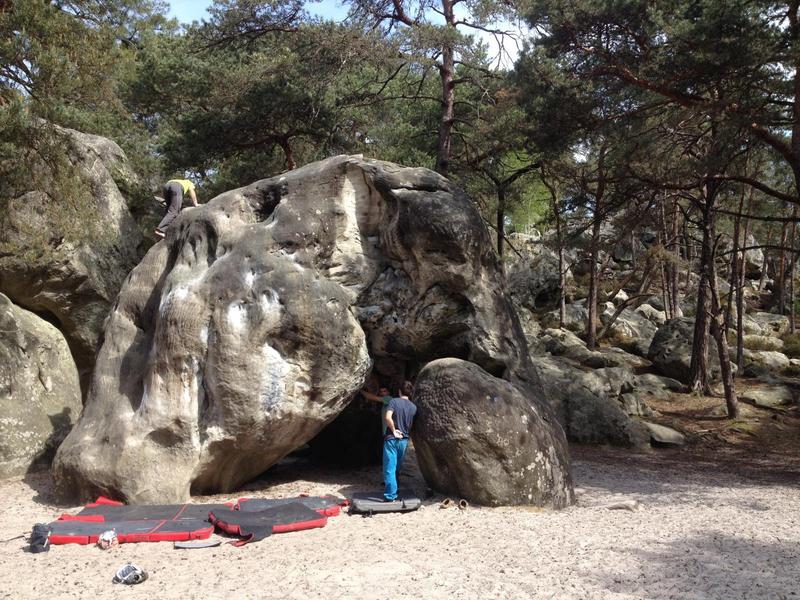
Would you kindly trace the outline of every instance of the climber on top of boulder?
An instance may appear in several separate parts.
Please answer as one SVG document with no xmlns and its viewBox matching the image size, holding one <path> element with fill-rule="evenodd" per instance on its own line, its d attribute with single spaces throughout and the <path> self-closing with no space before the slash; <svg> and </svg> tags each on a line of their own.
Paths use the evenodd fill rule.
<svg viewBox="0 0 800 600">
<path fill-rule="evenodd" d="M 157 238 L 164 238 L 166 230 L 172 222 L 178 215 L 182 208 L 184 197 L 187 193 L 194 207 L 199 205 L 195 191 L 195 187 L 193 182 L 187 179 L 170 179 L 162 188 L 163 199 L 166 209 L 164 216 L 154 232 Z"/>
</svg>

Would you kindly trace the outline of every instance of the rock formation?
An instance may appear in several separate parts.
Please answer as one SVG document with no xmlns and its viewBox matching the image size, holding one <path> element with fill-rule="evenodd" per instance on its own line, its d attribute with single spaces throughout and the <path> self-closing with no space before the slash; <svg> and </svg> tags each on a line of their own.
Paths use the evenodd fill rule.
<svg viewBox="0 0 800 600">
<path fill-rule="evenodd" d="M 0 293 L 0 478 L 21 475 L 38 466 L 45 466 L 80 414 L 82 406 L 77 371 L 64 338 L 56 328 L 32 313 L 13 305 L 7 297 Z"/>
<path fill-rule="evenodd" d="M 654 366 L 661 374 L 679 381 L 685 384 L 690 384 L 690 370 L 694 321 L 690 318 L 680 318 L 669 320 L 659 328 L 652 341 L 648 355 Z M 720 375 L 719 359 L 715 341 L 709 335 L 708 342 L 708 374 L 711 381 L 719 381 Z"/>
<path fill-rule="evenodd" d="M 3 250 L 0 254 L 0 291 L 8 296 L 14 303 L 45 317 L 59 328 L 66 339 L 79 370 L 83 387 L 87 386 L 99 345 L 105 319 L 125 277 L 138 260 L 142 238 L 115 181 L 127 173 L 124 153 L 115 143 L 105 138 L 60 128 L 55 128 L 65 141 L 67 154 L 82 184 L 81 197 L 51 199 L 48 194 L 53 190 L 30 190 L 20 197 L 8 200 L 3 212 Z M 85 223 L 76 225 L 85 241 L 77 242 L 64 232 L 65 211 L 67 206 L 79 206 L 86 214 Z M 27 256 L 36 245 L 32 238 L 45 240 L 46 255 Z M 92 234 L 92 227 L 100 229 L 101 235 Z"/>
<path fill-rule="evenodd" d="M 153 247 L 128 278 L 110 315 L 83 417 L 59 450 L 53 469 L 61 491 L 87 497 L 100 491 L 131 502 L 182 501 L 195 492 L 227 491 L 258 474 L 313 437 L 350 402 L 370 372 L 371 356 L 400 364 L 400 372 L 440 357 L 456 357 L 476 363 L 493 376 L 505 376 L 528 394 L 542 396 L 541 388 L 528 356 L 517 318 L 508 301 L 490 238 L 471 202 L 445 179 L 432 172 L 352 157 L 336 157 L 223 194 L 202 207 L 184 210 L 168 231 L 167 239 Z"/>
<path fill-rule="evenodd" d="M 531 504 L 542 507 L 563 508 L 574 501 L 566 440 L 545 400 L 530 397 L 511 383 L 491 376 L 477 365 L 449 357 L 431 362 L 419 374 L 414 396 L 418 411 L 412 435 L 420 468 L 427 482 L 439 491 L 483 505 Z"/>
</svg>

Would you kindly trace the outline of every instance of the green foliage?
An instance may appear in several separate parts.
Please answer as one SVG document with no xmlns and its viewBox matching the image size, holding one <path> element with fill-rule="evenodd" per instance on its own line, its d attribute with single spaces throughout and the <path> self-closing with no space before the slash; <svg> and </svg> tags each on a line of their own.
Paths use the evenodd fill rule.
<svg viewBox="0 0 800 600">
<path fill-rule="evenodd" d="M 3 242 L 10 245 L 16 234 L 25 233 L 28 246 L 17 250 L 32 259 L 45 256 L 56 248 L 67 249 L 87 239 L 100 244 L 105 238 L 94 229 L 103 227 L 93 219 L 93 194 L 81 175 L 67 137 L 58 125 L 115 138 L 129 151 L 140 171 L 152 170 L 155 161 L 147 154 L 146 130 L 135 126 L 122 98 L 122 89 L 131 75 L 142 33 L 167 24 L 159 14 L 165 7 L 164 3 L 147 0 L 116 0 L 107 2 L 77 0 L 64 2 L 12 2 L 9 8 L 0 11 L 0 129 L 3 133 L 0 149 L 0 218 L 11 233 Z M 43 193 L 42 203 L 52 229 L 39 226 L 43 220 L 35 218 L 27 222 L 18 216 L 23 209 L 15 199 L 33 190 Z M 119 180 L 130 189 L 136 186 L 135 178 L 127 177 Z"/>
</svg>

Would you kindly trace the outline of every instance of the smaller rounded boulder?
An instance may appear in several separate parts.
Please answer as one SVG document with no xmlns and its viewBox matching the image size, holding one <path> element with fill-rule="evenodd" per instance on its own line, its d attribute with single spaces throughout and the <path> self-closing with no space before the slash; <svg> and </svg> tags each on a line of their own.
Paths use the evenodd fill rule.
<svg viewBox="0 0 800 600">
<path fill-rule="evenodd" d="M 448 357 L 428 363 L 419 374 L 413 399 L 418 408 L 412 436 L 420 468 L 428 484 L 440 492 L 466 499 L 473 503 L 491 506 L 524 504 L 561 509 L 575 502 L 570 463 L 564 432 L 543 399 L 532 398 L 516 385 L 492 376 L 476 364 Z"/>
</svg>

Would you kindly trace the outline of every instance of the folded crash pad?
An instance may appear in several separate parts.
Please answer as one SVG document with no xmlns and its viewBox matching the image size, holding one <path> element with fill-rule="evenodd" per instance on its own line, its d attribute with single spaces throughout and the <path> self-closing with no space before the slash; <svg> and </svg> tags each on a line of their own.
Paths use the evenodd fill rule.
<svg viewBox="0 0 800 600">
<path fill-rule="evenodd" d="M 210 512 L 209 519 L 217 528 L 226 533 L 243 538 L 234 544 L 238 546 L 243 545 L 251 541 L 258 541 L 274 533 L 281 533 L 308 529 L 325 526 L 327 522 L 327 517 L 310 508 L 299 503 L 290 503 L 272 507 L 259 511 L 248 511 L 225 509 L 219 509 Z"/>
<path fill-rule="evenodd" d="M 356 492 L 350 499 L 350 513 L 363 514 L 398 512 L 407 512 L 417 510 L 421 505 L 421 500 L 411 492 L 402 489 L 398 494 L 398 498 L 394 501 L 385 501 L 382 492 Z"/>
<path fill-rule="evenodd" d="M 341 507 L 348 504 L 348 500 L 332 495 L 327 495 L 323 496 L 299 496 L 291 498 L 271 499 L 260 499 L 262 498 L 253 499 L 243 498 L 237 501 L 236 509 L 245 512 L 255 512 L 262 511 L 267 509 L 292 503 L 296 503 L 301 504 L 325 516 L 335 516 L 339 515 Z"/>
<path fill-rule="evenodd" d="M 50 541 L 53 545 L 74 543 L 81 544 L 91 544 L 96 543 L 99 536 L 105 531 L 114 530 L 120 543 L 169 541 L 179 541 L 199 539 L 207 539 L 213 531 L 213 525 L 202 519 L 184 519 L 182 520 L 153 520 L 96 522 L 90 521 L 64 520 L 54 521 L 48 525 L 51 530 Z"/>
</svg>

